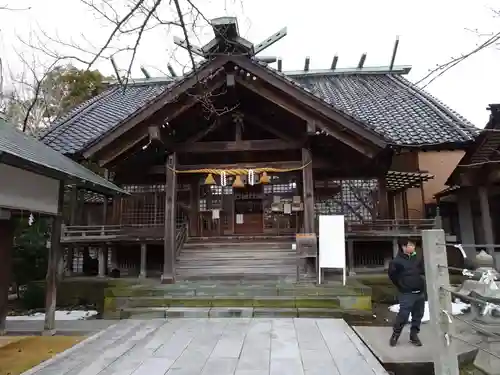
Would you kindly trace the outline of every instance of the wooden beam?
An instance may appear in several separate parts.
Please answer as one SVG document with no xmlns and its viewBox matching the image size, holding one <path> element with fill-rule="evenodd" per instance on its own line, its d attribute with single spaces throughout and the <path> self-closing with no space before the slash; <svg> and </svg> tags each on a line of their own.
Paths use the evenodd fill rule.
<svg viewBox="0 0 500 375">
<path fill-rule="evenodd" d="M 218 152 L 259 151 L 282 150 L 300 149 L 303 143 L 304 142 L 287 142 L 277 139 L 256 140 L 236 141 L 237 142 L 229 141 L 201 142 L 187 144 L 189 143 L 180 143 L 175 145 L 175 149 L 177 152 L 188 153 L 207 153 Z"/>
<path fill-rule="evenodd" d="M 267 122 L 263 121 L 262 119 L 257 116 L 245 113 L 244 118 L 246 120 L 250 123 L 255 125 L 262 129 L 267 131 L 271 133 L 277 137 L 282 139 L 288 142 L 294 142 L 297 138 L 292 135 L 288 134 L 277 129 L 273 126 Z"/>
<path fill-rule="evenodd" d="M 361 140 L 356 138 L 348 133 L 349 132 L 339 130 L 325 124 L 325 122 L 320 119 L 315 119 L 316 115 L 292 105 L 275 93 L 261 85 L 257 87 L 253 82 L 251 83 L 237 76 L 237 82 L 246 88 L 265 98 L 281 107 L 287 111 L 304 120 L 310 123 L 316 123 L 316 125 L 329 133 L 337 139 L 348 146 L 369 157 L 372 158 L 376 155 L 375 147 L 369 145 Z"/>
<path fill-rule="evenodd" d="M 286 80 L 277 76 L 273 73 L 253 64 L 250 60 L 245 57 L 235 56 L 231 56 L 231 59 L 239 66 L 283 92 L 308 106 L 312 109 L 343 126 L 369 141 L 374 145 L 380 148 L 386 148 L 387 144 L 383 137 L 373 131 L 366 128 L 363 123 L 351 118 L 325 103 L 323 100 L 315 96 L 293 86 Z"/>
<path fill-rule="evenodd" d="M 44 327 L 44 333 L 52 336 L 55 332 L 55 321 L 56 301 L 58 278 L 58 269 L 62 254 L 60 241 L 61 239 L 61 229 L 63 222 L 64 190 L 64 182 L 60 180 L 58 195 L 58 205 L 57 214 L 53 217 L 51 237 L 46 278 L 45 314 Z"/>
<path fill-rule="evenodd" d="M 206 66 L 197 72 L 197 74 L 192 75 L 176 84 L 173 85 L 174 87 L 168 90 L 157 98 L 149 105 L 137 112 L 105 137 L 93 144 L 84 152 L 84 157 L 89 158 L 104 147 L 110 144 L 116 139 L 134 127 L 148 118 L 168 104 L 176 100 L 179 96 L 197 85 L 200 81 L 215 75 L 215 73 L 228 62 L 230 56 L 219 56 Z M 172 119 L 168 116 L 166 120 L 170 121 Z M 192 97 L 194 98 L 196 103 L 196 97 Z"/>
<path fill-rule="evenodd" d="M 164 247 L 164 254 L 163 273 L 160 281 L 164 284 L 168 284 L 175 283 L 175 267 L 176 245 L 176 203 L 177 187 L 176 178 L 177 174 L 175 173 L 176 165 L 176 153 L 172 153 L 167 157 L 166 166 L 166 184 L 165 188 L 166 192 L 165 203 L 165 224 Z"/>
<path fill-rule="evenodd" d="M 222 125 L 221 119 L 217 117 L 211 125 L 206 128 L 205 128 L 198 132 L 187 140 L 184 144 L 191 144 L 197 142 L 207 135 L 211 132 L 215 130 Z"/>
</svg>

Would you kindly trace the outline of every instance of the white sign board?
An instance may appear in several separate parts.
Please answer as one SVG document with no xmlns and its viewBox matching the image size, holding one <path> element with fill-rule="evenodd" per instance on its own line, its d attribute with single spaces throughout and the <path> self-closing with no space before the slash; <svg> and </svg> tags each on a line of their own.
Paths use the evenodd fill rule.
<svg viewBox="0 0 500 375">
<path fill-rule="evenodd" d="M 0 163 L 0 207 L 44 213 L 49 214 L 57 214 L 58 203 L 59 181 L 54 179 Z"/>
<path fill-rule="evenodd" d="M 339 268 L 343 270 L 343 282 L 345 286 L 346 272 L 346 259 L 345 236 L 345 221 L 343 215 L 319 215 L 319 275 L 321 275 L 321 268 Z"/>
</svg>

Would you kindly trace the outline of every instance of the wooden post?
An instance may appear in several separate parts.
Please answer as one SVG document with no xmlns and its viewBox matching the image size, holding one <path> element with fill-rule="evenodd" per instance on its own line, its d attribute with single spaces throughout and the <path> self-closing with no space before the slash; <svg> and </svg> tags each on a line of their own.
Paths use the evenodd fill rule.
<svg viewBox="0 0 500 375">
<path fill-rule="evenodd" d="M 379 205 L 378 210 L 380 219 L 387 219 L 389 216 L 389 204 L 387 186 L 387 180 L 385 176 L 378 178 L 379 192 Z"/>
<path fill-rule="evenodd" d="M 433 346 L 434 372 L 437 375 L 459 375 L 459 370 L 457 354 L 453 337 L 455 333 L 454 326 L 451 322 L 452 307 L 451 294 L 442 288 L 450 289 L 449 276 L 447 266 L 447 259 L 444 230 L 440 229 L 422 230 L 423 253 L 425 265 L 426 283 L 430 315 L 431 330 L 435 336 L 432 342 Z"/>
<path fill-rule="evenodd" d="M 313 175 L 312 156 L 309 150 L 305 148 L 302 148 L 302 165 L 306 165 L 303 169 L 303 190 L 304 212 L 304 233 L 315 233 L 314 212 L 314 186 Z"/>
<path fill-rule="evenodd" d="M 48 261 L 48 265 L 46 279 L 45 317 L 44 328 L 44 334 L 53 335 L 55 332 L 55 321 L 56 297 L 58 277 L 58 266 L 61 255 L 61 247 L 60 243 L 61 235 L 61 227 L 63 223 L 64 184 L 64 181 L 60 181 L 59 186 L 59 191 L 57 215 L 53 216 L 52 228 Z"/>
<path fill-rule="evenodd" d="M 8 301 L 9 289 L 11 278 L 12 250 L 15 226 L 13 219 L 12 221 L 10 211 L 2 210 L 0 208 L 0 336 L 6 334 L 6 318 L 8 311 Z"/>
<path fill-rule="evenodd" d="M 492 222 L 489 202 L 488 189 L 486 186 L 480 186 L 478 189 L 480 205 L 481 215 L 481 221 L 484 233 L 484 240 L 486 245 L 494 245 L 494 236 L 492 226 Z M 487 246 L 487 252 L 495 258 L 494 250 L 494 246 Z"/>
<path fill-rule="evenodd" d="M 70 202 L 70 216 L 69 221 L 70 225 L 77 225 L 78 209 L 78 201 L 79 193 L 76 185 L 71 189 Z M 71 244 L 67 247 L 66 270 L 66 275 L 71 276 L 73 272 L 73 264 L 74 254 L 76 249 L 76 245 Z"/>
<path fill-rule="evenodd" d="M 165 224 L 164 247 L 164 257 L 163 272 L 161 282 L 165 284 L 175 283 L 175 256 L 176 208 L 176 175 L 175 171 L 176 165 L 176 154 L 172 153 L 167 157 L 166 168 L 166 184 L 165 191 L 166 195 L 165 204 Z"/>
<path fill-rule="evenodd" d="M 98 250 L 98 277 L 105 277 L 106 273 L 106 261 L 107 263 L 106 254 L 106 245 L 101 245 Z"/>
<path fill-rule="evenodd" d="M 354 240 L 350 239 L 348 240 L 347 241 L 348 263 L 349 274 L 350 276 L 355 275 L 354 266 Z"/>
<path fill-rule="evenodd" d="M 147 247 L 146 243 L 142 243 L 140 248 L 141 252 L 140 257 L 140 269 L 139 278 L 143 279 L 147 277 Z"/>
</svg>

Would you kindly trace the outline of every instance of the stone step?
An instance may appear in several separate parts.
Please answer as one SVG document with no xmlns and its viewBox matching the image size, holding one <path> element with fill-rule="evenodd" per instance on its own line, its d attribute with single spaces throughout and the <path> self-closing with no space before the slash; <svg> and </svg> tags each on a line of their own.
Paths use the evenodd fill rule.
<svg viewBox="0 0 500 375">
<path fill-rule="evenodd" d="M 177 263 L 176 267 L 189 266 L 208 266 L 225 267 L 232 266 L 265 267 L 272 267 L 282 265 L 294 265 L 294 266 L 298 263 L 298 259 L 265 259 L 261 260 L 249 259 L 185 259 L 181 258 Z"/>
<path fill-rule="evenodd" d="M 178 257 L 178 259 L 194 260 L 199 259 L 212 259 L 217 260 L 236 259 L 251 259 L 255 260 L 268 259 L 297 259 L 296 253 L 242 253 L 215 253 L 210 252 L 198 253 L 191 253 L 187 252 L 185 253 L 181 253 Z"/>
<path fill-rule="evenodd" d="M 235 242 L 197 242 L 193 243 L 188 241 L 183 246 L 184 249 L 193 249 L 216 248 L 220 248 L 227 249 L 225 248 L 244 249 L 254 249 L 258 248 L 269 249 L 291 249 L 292 243 L 283 242 L 279 243 L 263 242 L 241 242 L 243 243 Z"/>
<path fill-rule="evenodd" d="M 345 319 L 354 318 L 370 318 L 371 312 L 360 310 L 328 308 L 296 308 L 234 307 L 176 307 L 164 308 L 160 307 L 158 308 L 127 308 L 120 311 L 118 319 L 151 319 L 174 318 L 235 318 L 239 317 L 243 318 L 262 317 L 291 317 L 314 318 L 341 318 Z"/>
</svg>

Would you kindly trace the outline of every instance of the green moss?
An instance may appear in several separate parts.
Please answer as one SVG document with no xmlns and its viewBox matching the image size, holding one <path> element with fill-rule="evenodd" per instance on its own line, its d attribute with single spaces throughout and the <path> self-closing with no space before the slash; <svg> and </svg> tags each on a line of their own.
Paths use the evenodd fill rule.
<svg viewBox="0 0 500 375">
<path fill-rule="evenodd" d="M 252 307 L 254 306 L 254 302 L 253 298 L 248 298 L 242 297 L 244 298 L 228 297 L 214 297 L 212 300 L 212 307 Z"/>
<path fill-rule="evenodd" d="M 171 300 L 171 305 L 169 306 L 178 307 L 211 307 L 212 305 L 212 298 L 196 298 L 198 297 L 181 298 L 173 297 Z"/>
<path fill-rule="evenodd" d="M 370 296 L 362 296 L 348 297 L 341 296 L 339 299 L 341 309 L 355 310 L 359 310 L 372 311 L 372 300 Z"/>
<path fill-rule="evenodd" d="M 295 299 L 287 297 L 282 298 L 276 297 L 257 297 L 253 299 L 253 307 L 272 308 L 295 308 Z"/>
<path fill-rule="evenodd" d="M 298 308 L 337 308 L 341 305 L 339 303 L 339 298 L 314 298 L 300 297 L 295 298 L 295 306 Z"/>
</svg>

